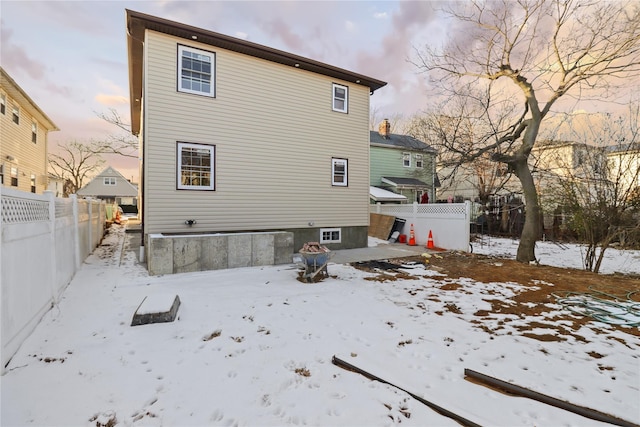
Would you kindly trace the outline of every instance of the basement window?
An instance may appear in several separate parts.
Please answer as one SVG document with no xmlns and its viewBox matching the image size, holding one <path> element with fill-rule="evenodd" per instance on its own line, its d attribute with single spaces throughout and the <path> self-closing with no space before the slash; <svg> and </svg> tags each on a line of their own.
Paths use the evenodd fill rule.
<svg viewBox="0 0 640 427">
<path fill-rule="evenodd" d="M 320 243 L 341 243 L 341 228 L 324 228 L 320 230 Z"/>
</svg>

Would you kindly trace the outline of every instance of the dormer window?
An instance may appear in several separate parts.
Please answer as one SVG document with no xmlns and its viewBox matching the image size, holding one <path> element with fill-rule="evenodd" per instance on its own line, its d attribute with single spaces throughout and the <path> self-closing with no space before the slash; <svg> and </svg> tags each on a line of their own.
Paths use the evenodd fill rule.
<svg viewBox="0 0 640 427">
<path fill-rule="evenodd" d="M 349 87 L 337 84 L 332 84 L 333 92 L 333 111 L 341 112 L 346 113 L 348 112 L 348 88 Z"/>
<path fill-rule="evenodd" d="M 114 177 L 104 177 L 103 180 L 103 184 L 106 185 L 111 186 L 115 186 L 116 184 L 116 178 Z"/>
</svg>

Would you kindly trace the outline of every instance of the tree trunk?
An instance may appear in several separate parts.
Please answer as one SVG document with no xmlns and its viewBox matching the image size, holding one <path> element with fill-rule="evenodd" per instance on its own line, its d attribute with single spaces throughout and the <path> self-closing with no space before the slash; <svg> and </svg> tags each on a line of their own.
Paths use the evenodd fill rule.
<svg viewBox="0 0 640 427">
<path fill-rule="evenodd" d="M 529 169 L 526 159 L 520 159 L 513 163 L 514 170 L 521 183 L 525 199 L 525 220 L 519 244 L 517 251 L 516 260 L 520 262 L 527 263 L 536 260 L 535 253 L 535 244 L 538 239 L 539 233 L 540 209 L 538 201 L 538 197 L 533 178 Z"/>
</svg>

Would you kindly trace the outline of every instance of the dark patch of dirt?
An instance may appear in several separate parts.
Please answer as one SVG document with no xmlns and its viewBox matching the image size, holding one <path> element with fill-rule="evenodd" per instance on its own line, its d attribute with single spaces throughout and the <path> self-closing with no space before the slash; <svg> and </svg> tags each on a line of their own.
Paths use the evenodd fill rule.
<svg viewBox="0 0 640 427">
<path fill-rule="evenodd" d="M 640 337 L 640 327 L 634 327 L 611 325 L 604 330 L 600 329 L 591 317 L 573 314 L 567 310 L 558 309 L 555 295 L 565 295 L 571 292 L 589 293 L 594 291 L 623 296 L 630 292 L 636 291 L 635 299 L 640 303 L 640 280 L 638 276 L 617 274 L 606 275 L 580 270 L 522 263 L 513 260 L 477 254 L 457 252 L 445 252 L 429 258 L 427 268 L 435 270 L 444 275 L 440 277 L 448 282 L 438 289 L 453 292 L 461 292 L 461 286 L 455 283 L 456 279 L 466 278 L 485 283 L 515 283 L 529 287 L 510 299 L 510 303 L 491 297 L 489 292 L 484 300 L 492 305 L 492 310 L 479 310 L 473 314 L 477 317 L 476 326 L 489 332 L 495 332 L 503 328 L 504 322 L 498 322 L 498 326 L 487 327 L 483 320 L 495 319 L 494 314 L 508 314 L 524 319 L 541 316 L 552 311 L 558 311 L 558 315 L 551 317 L 547 314 L 544 322 L 530 322 L 527 327 L 518 327 L 520 335 L 543 341 L 562 341 L 571 336 L 578 341 L 586 341 L 584 337 L 576 333 L 582 326 L 587 326 L 597 334 L 604 334 L 612 328 L 636 337 Z M 384 263 L 373 264 L 353 263 L 354 267 L 379 274 L 371 280 L 383 282 L 406 279 L 394 266 L 405 265 L 409 263 L 424 264 L 425 258 L 418 256 L 396 259 L 384 260 Z M 616 340 L 629 347 L 637 339 L 631 339 L 626 342 L 616 337 L 606 337 Z M 441 309 L 455 313 L 455 308 L 447 303 Z M 421 295 L 414 288 L 410 293 L 417 298 Z M 543 333 L 533 333 L 532 329 L 543 330 Z M 433 311 L 434 314 L 443 315 L 443 311 Z M 555 304 L 556 308 L 550 308 L 549 304 Z M 431 298 L 425 298 L 434 301 L 439 300 Z"/>
</svg>

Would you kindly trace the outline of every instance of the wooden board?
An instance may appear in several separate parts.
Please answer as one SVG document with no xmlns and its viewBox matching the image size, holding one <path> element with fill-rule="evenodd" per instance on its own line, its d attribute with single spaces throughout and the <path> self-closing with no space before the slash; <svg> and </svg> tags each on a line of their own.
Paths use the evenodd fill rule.
<svg viewBox="0 0 640 427">
<path fill-rule="evenodd" d="M 384 240 L 387 240 L 392 229 L 395 221 L 395 217 L 393 216 L 378 214 L 374 213 L 370 213 L 370 222 L 368 231 L 368 235 L 377 238 Z"/>
</svg>

